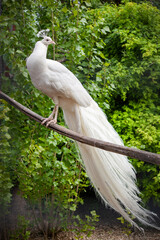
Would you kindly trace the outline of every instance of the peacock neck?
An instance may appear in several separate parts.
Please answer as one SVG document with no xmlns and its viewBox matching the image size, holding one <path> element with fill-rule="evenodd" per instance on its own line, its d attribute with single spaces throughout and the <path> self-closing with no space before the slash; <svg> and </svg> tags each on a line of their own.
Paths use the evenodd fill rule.
<svg viewBox="0 0 160 240">
<path fill-rule="evenodd" d="M 33 82 L 35 83 L 41 74 L 45 71 L 46 71 L 47 67 L 46 59 L 47 51 L 47 46 L 46 46 L 40 41 L 38 42 L 37 42 L 34 49 L 32 54 L 31 54 L 27 60 L 27 67 L 31 77 L 32 81 Z"/>
<path fill-rule="evenodd" d="M 34 49 L 33 52 L 34 53 L 38 56 L 36 57 L 42 57 L 46 58 L 47 54 L 48 46 L 44 45 L 41 41 L 38 41 L 36 44 Z"/>
</svg>

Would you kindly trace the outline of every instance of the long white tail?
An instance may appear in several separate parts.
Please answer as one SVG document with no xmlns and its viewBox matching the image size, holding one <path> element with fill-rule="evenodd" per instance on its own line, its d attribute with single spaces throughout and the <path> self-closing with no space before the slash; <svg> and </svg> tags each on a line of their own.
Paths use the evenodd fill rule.
<svg viewBox="0 0 160 240">
<path fill-rule="evenodd" d="M 150 223 L 153 218 L 152 218 L 155 214 L 141 207 L 139 203 L 141 199 L 138 197 L 139 191 L 135 183 L 136 179 L 135 170 L 126 157 L 122 155 L 109 152 L 96 148 L 79 143 L 78 144 L 81 155 L 88 175 L 96 190 L 105 203 L 110 206 L 118 212 L 128 221 L 133 225 L 139 228 L 137 224 L 131 219 L 128 213 L 129 212 L 141 222 L 146 225 L 157 228 L 154 224 Z M 121 145 L 123 145 L 123 143 L 119 136 L 112 126 L 108 121 L 106 117 L 102 111 L 93 100 L 92 105 L 86 108 L 82 107 L 76 105 L 76 111 L 72 111 L 68 112 L 67 108 L 63 109 L 66 122 L 70 129 L 76 131 L 76 129 L 84 135 L 90 137 Z"/>
</svg>

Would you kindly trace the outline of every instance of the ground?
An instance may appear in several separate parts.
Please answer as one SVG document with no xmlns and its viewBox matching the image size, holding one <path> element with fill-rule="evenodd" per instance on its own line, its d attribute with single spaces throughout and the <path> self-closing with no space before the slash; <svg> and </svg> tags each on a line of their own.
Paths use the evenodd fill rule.
<svg viewBox="0 0 160 240">
<path fill-rule="evenodd" d="M 135 232 L 129 233 L 127 234 L 125 229 L 122 227 L 115 227 L 101 226 L 99 225 L 95 230 L 91 236 L 89 237 L 83 234 L 83 238 L 79 238 L 79 239 L 90 240 L 160 240 L 160 231 L 154 230 L 147 230 L 143 233 L 144 232 L 139 232 L 133 233 Z M 57 240 L 75 240 L 74 234 L 70 232 L 62 232 L 57 236 Z M 34 236 L 34 238 L 29 239 L 31 240 L 44 240 L 44 238 L 39 236 Z"/>
<path fill-rule="evenodd" d="M 95 195 L 93 191 L 91 191 L 85 196 L 83 196 L 84 201 L 84 205 L 80 206 L 77 212 L 75 213 L 79 215 L 82 217 L 85 215 L 89 215 L 90 211 L 92 210 L 96 210 L 96 212 L 100 217 L 99 221 L 97 224 L 95 229 L 90 237 L 87 237 L 87 235 L 83 234 L 83 238 L 79 238 L 79 239 L 88 240 L 160 240 L 160 231 L 156 230 L 152 228 L 144 228 L 144 232 L 136 231 L 134 231 L 126 227 L 127 226 L 123 224 L 116 218 L 121 217 L 115 211 L 109 208 L 107 210 L 106 208 L 101 202 Z M 57 240 L 76 240 L 75 235 L 71 232 L 62 232 L 57 236 Z M 149 207 L 149 209 L 156 213 L 160 218 L 160 208 L 156 206 L 155 208 L 152 203 L 151 205 L 153 205 Z M 42 240 L 45 238 L 38 236 L 34 236 L 34 238 L 29 239 L 31 240 Z M 160 224 L 160 220 L 157 219 L 157 223 L 159 227 Z"/>
<path fill-rule="evenodd" d="M 85 240 L 160 240 L 160 231 L 154 229 L 148 228 L 143 232 L 136 231 L 136 232 L 130 230 L 116 218 L 121 217 L 114 210 L 105 207 L 97 197 L 95 196 L 94 191 L 89 191 L 83 196 L 84 204 L 78 207 L 78 209 L 75 214 L 80 216 L 83 219 L 85 215 L 89 215 L 92 210 L 96 210 L 96 212 L 100 217 L 99 221 L 97 224 L 95 229 L 90 237 L 84 234 L 81 236 L 84 238 L 78 238 Z M 22 215 L 27 216 L 28 210 L 26 207 L 26 201 L 22 198 L 20 194 L 17 194 L 18 190 L 16 190 L 13 198 L 11 210 L 11 215 L 9 219 L 8 218 L 8 223 L 12 223 L 11 224 L 13 228 L 16 223 L 16 219 L 18 215 Z M 70 231 L 66 232 L 60 232 L 57 236 L 57 240 L 74 240 L 79 239 L 75 237 L 73 232 Z M 151 203 L 148 209 L 154 212 L 159 216 L 156 220 L 157 225 L 160 226 L 160 206 L 153 207 L 155 206 Z M 44 240 L 44 237 L 35 231 L 31 231 L 32 233 L 29 240 Z"/>
</svg>

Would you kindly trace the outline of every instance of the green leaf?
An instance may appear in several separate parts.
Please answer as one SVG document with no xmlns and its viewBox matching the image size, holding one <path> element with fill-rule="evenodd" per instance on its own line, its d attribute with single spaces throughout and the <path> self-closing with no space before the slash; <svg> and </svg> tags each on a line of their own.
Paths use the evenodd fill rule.
<svg viewBox="0 0 160 240">
<path fill-rule="evenodd" d="M 106 34 L 106 32 L 110 32 L 110 28 L 107 26 L 105 26 L 105 27 L 101 29 L 101 32 L 104 34 Z"/>
<path fill-rule="evenodd" d="M 62 8 L 62 11 L 65 13 L 69 12 L 68 11 L 68 10 L 66 6 Z"/>
</svg>

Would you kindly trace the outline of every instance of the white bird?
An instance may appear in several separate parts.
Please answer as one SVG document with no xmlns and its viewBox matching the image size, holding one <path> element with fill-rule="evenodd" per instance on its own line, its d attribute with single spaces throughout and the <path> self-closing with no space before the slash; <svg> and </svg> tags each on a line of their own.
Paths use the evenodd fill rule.
<svg viewBox="0 0 160 240">
<path fill-rule="evenodd" d="M 55 123 L 57 122 L 58 109 L 59 105 L 63 110 L 65 122 L 71 130 L 75 131 L 83 135 L 116 144 L 123 145 L 122 140 L 107 119 L 105 115 L 94 100 L 91 97 L 73 73 L 60 63 L 46 58 L 48 46 L 50 44 L 55 44 L 50 37 L 44 36 L 43 40 L 37 42 L 32 53 L 27 60 L 27 66 L 33 85 L 53 100 L 55 104 L 55 107 L 51 115 L 42 122 L 48 125 L 52 122 Z M 128 221 L 134 226 L 139 227 L 132 219 L 128 213 L 130 213 L 141 222 L 146 225 L 157 228 L 152 222 L 153 217 L 155 214 L 143 208 L 139 203 L 141 200 L 138 196 L 140 192 L 135 184 L 136 180 L 135 170 L 127 158 L 127 157 L 82 144 L 78 142 L 78 146 L 88 175 L 96 190 L 106 205 L 108 205 L 118 212 Z"/>
</svg>

